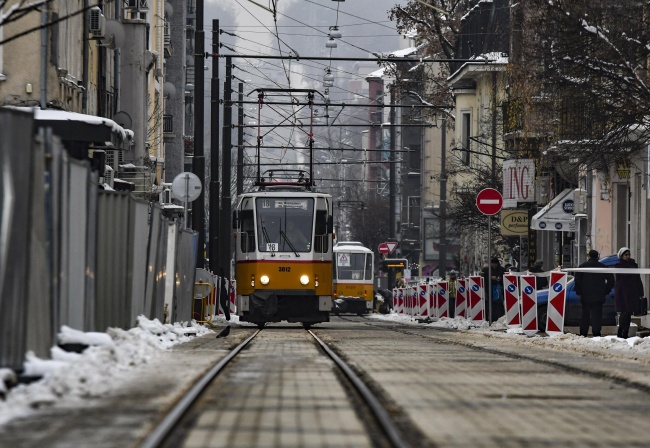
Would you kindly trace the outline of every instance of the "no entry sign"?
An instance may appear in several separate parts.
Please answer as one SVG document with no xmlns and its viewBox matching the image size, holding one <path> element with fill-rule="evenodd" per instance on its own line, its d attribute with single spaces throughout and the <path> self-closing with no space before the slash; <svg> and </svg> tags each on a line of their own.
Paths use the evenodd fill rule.
<svg viewBox="0 0 650 448">
<path fill-rule="evenodd" d="M 477 207 L 482 214 L 491 216 L 497 214 L 502 208 L 503 203 L 503 199 L 501 194 L 498 190 L 491 188 L 486 188 L 479 192 L 476 198 L 476 203 Z"/>
</svg>

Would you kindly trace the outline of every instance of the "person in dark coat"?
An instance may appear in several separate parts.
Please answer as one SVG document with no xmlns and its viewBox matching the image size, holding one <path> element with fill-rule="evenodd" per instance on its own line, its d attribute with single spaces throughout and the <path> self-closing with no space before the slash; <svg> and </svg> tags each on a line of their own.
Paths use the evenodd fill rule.
<svg viewBox="0 0 650 448">
<path fill-rule="evenodd" d="M 484 267 L 482 271 L 482 276 L 484 277 L 485 293 L 485 310 L 486 314 L 490 312 L 489 298 L 492 297 L 491 317 L 490 321 L 495 321 L 505 314 L 503 291 L 503 276 L 506 272 L 504 268 L 500 263 L 499 258 L 493 257 L 490 262 L 491 274 L 491 282 L 489 282 L 488 271 L 488 266 Z M 499 298 L 494 295 L 495 290 L 499 290 Z M 491 284 L 493 294 L 491 296 L 489 288 Z"/>
<path fill-rule="evenodd" d="M 615 279 L 612 273 L 593 273 L 577 272 L 575 276 L 575 289 L 576 293 L 580 298 L 582 309 L 580 324 L 580 335 L 586 337 L 588 334 L 589 327 L 591 324 L 593 337 L 601 336 L 602 320 L 602 311 L 605 298 L 614 286 Z M 579 265 L 580 268 L 607 268 L 604 264 L 598 261 L 599 257 L 598 251 L 590 250 L 588 254 L 589 259 L 585 262 Z"/>
<path fill-rule="evenodd" d="M 548 277 L 540 276 L 536 276 L 536 289 L 539 290 L 548 288 L 548 281 L 549 281 Z M 544 273 L 543 266 L 543 260 L 537 260 L 534 264 L 529 270 L 529 272 L 534 273 Z"/>
<path fill-rule="evenodd" d="M 639 274 L 616 274 L 615 295 L 615 302 L 616 310 L 619 314 L 618 332 L 617 337 L 627 339 L 631 320 L 632 314 L 640 310 L 640 298 L 644 296 L 643 285 Z M 619 262 L 614 266 L 617 268 L 638 268 L 637 263 L 631 257 L 630 249 L 627 247 L 621 247 L 618 252 Z"/>
<path fill-rule="evenodd" d="M 219 268 L 219 274 L 221 278 L 219 296 L 219 302 L 222 308 L 226 320 L 230 322 L 230 298 L 229 289 L 230 283 L 228 278 L 226 278 L 223 268 Z"/>
</svg>

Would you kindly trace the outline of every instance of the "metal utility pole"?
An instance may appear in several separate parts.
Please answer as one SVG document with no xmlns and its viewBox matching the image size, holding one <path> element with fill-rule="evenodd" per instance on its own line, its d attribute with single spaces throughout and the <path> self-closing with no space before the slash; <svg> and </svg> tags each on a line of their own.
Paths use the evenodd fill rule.
<svg viewBox="0 0 650 448">
<path fill-rule="evenodd" d="M 226 275 L 230 277 L 231 241 L 230 237 L 231 201 L 231 170 L 232 128 L 232 104 L 231 100 L 232 90 L 231 86 L 232 78 L 232 57 L 226 56 L 226 75 L 224 83 L 224 106 L 223 129 L 222 162 L 222 177 L 223 185 L 221 199 L 221 212 L 219 219 L 224 238 L 221 242 L 219 249 L 219 268 L 223 268 Z"/>
<path fill-rule="evenodd" d="M 243 83 L 239 82 L 238 87 L 238 129 L 237 174 L 236 185 L 237 183 L 237 195 L 243 194 L 243 184 L 244 148 L 244 107 L 242 103 L 243 101 Z"/>
<path fill-rule="evenodd" d="M 204 61 L 205 35 L 203 22 L 204 18 L 204 0 L 197 0 L 196 18 L 195 51 L 194 59 L 195 65 L 195 87 L 194 106 L 195 112 L 194 135 L 194 155 L 192 161 L 192 171 L 201 180 L 203 187 L 199 196 L 192 206 L 192 228 L 198 233 L 197 268 L 203 268 L 205 264 L 205 186 L 204 127 Z"/>
<path fill-rule="evenodd" d="M 446 206 L 447 198 L 446 183 L 447 183 L 446 172 L 446 115 L 443 115 L 442 122 L 441 147 L 440 178 L 440 205 L 439 209 L 440 215 L 440 234 L 439 257 L 439 275 L 444 279 L 446 276 L 446 255 L 447 251 L 446 218 Z"/>
<path fill-rule="evenodd" d="M 219 128 L 220 115 L 219 98 L 220 94 L 219 77 L 219 58 L 212 58 L 212 65 L 211 90 L 211 122 L 211 175 L 209 208 L 210 212 L 209 227 L 209 269 L 214 274 L 218 274 L 218 268 L 220 236 L 219 219 L 220 214 L 219 209 L 220 185 L 219 160 L 220 139 Z M 219 52 L 219 20 L 212 20 L 212 52 Z"/>
<path fill-rule="evenodd" d="M 390 121 L 391 125 L 390 132 L 390 148 L 389 157 L 390 161 L 389 166 L 389 240 L 396 241 L 396 172 L 395 155 L 396 135 L 397 129 L 395 125 L 395 108 L 393 106 L 395 101 L 393 93 L 391 91 L 391 98 Z M 388 284 L 387 286 L 390 290 L 395 286 L 395 270 L 389 268 L 387 280 Z"/>
</svg>

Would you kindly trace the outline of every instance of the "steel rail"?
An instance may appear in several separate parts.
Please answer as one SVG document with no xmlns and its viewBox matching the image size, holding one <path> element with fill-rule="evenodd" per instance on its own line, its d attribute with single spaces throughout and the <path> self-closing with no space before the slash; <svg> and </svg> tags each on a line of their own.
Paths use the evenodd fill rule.
<svg viewBox="0 0 650 448">
<path fill-rule="evenodd" d="M 176 404 L 172 409 L 154 429 L 140 445 L 140 448 L 157 448 L 169 434 L 172 429 L 177 425 L 179 421 L 200 395 L 206 387 L 218 374 L 253 338 L 257 336 L 261 330 L 257 330 L 255 333 L 231 351 L 227 356 L 223 358 L 208 371 Z"/>
<path fill-rule="evenodd" d="M 385 434 L 394 447 L 407 448 L 411 446 L 406 442 L 403 437 L 384 408 L 365 384 L 343 360 L 330 349 L 328 345 L 315 335 L 311 330 L 307 330 L 320 345 L 325 352 L 337 365 L 345 374 L 350 381 L 366 402 Z"/>
</svg>

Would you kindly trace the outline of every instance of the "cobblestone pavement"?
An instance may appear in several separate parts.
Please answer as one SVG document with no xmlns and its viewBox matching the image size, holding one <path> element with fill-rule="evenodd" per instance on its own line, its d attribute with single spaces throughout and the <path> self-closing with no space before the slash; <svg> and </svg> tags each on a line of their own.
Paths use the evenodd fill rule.
<svg viewBox="0 0 650 448">
<path fill-rule="evenodd" d="M 429 327 L 401 327 L 402 332 L 386 331 L 386 327 L 400 327 L 376 321 L 353 330 L 348 324 L 335 321 L 316 331 L 320 338 L 335 345 L 349 362 L 365 372 L 417 426 L 426 438 L 421 444 L 442 447 L 619 447 L 650 447 L 650 436 L 647 430 L 647 416 L 650 411 L 650 389 L 636 384 L 628 385 L 583 373 L 588 372 L 610 372 L 637 369 L 640 376 L 648 376 L 648 367 L 633 360 L 624 362 L 530 346 L 520 346 L 503 339 L 457 331 L 446 331 Z"/>
<path fill-rule="evenodd" d="M 522 344 L 486 334 L 404 325 L 360 318 L 344 320 L 333 317 L 332 322 L 314 326 L 314 333 L 330 344 L 368 380 L 407 431 L 413 446 L 462 447 L 650 447 L 646 421 L 650 411 L 650 363 L 647 359 L 611 358 L 595 349 L 578 353 L 537 346 L 534 340 Z M 218 391 L 205 402 L 214 404 L 215 411 L 204 416 L 185 446 L 250 446 L 367 446 L 373 442 L 361 434 L 358 416 L 349 412 L 340 382 L 334 380 L 333 367 L 325 357 L 310 362 L 320 351 L 300 327 L 287 325 L 288 337 L 282 325 L 268 327 L 257 346 L 243 351 L 239 360 L 249 373 L 226 375 L 219 387 L 231 391 L 227 396 Z M 108 395 L 45 407 L 28 418 L 13 421 L 0 430 L 0 447 L 136 447 L 150 428 L 211 365 L 255 331 L 254 327 L 235 327 L 225 340 L 208 335 L 173 348 L 120 380 Z M 326 434 L 334 434 L 340 439 L 327 439 Z M 302 409 L 313 409 L 303 417 Z M 297 430 L 287 431 L 292 423 Z"/>
</svg>

